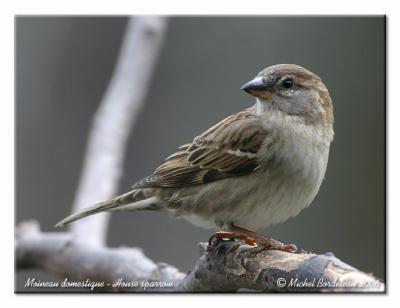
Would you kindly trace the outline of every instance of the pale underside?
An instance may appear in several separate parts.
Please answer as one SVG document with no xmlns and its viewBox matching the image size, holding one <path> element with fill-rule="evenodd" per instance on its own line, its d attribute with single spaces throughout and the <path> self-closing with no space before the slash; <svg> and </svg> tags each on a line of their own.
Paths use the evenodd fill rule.
<svg viewBox="0 0 400 308">
<path fill-rule="evenodd" d="M 212 228 L 212 227 L 225 228 L 231 223 L 252 230 L 279 223 L 297 214 L 311 203 L 318 191 L 325 174 L 331 137 L 323 135 L 318 127 L 308 126 L 295 118 L 276 113 L 266 113 L 261 116 L 256 115 L 256 108 L 252 107 L 219 123 L 200 136 L 194 139 L 193 143 L 184 145 L 149 177 L 134 185 L 134 201 L 118 208 L 126 210 L 146 209 L 166 210 L 178 217 L 182 217 L 201 227 Z M 245 120 L 245 130 L 238 129 Z"/>
</svg>

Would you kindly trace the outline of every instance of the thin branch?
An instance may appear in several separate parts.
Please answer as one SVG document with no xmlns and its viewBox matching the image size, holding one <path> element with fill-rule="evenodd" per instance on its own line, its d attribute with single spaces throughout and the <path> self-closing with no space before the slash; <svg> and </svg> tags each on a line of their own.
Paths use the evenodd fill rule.
<svg viewBox="0 0 400 308">
<path fill-rule="evenodd" d="M 144 283 L 161 281 L 168 286 L 175 286 L 185 275 L 172 266 L 160 262 L 156 263 L 145 256 L 140 248 L 107 248 L 100 246 L 87 245 L 81 241 L 73 234 L 66 232 L 41 233 L 38 224 L 34 222 L 20 223 L 16 233 L 16 261 L 17 269 L 39 268 L 63 280 L 67 278 L 77 281 L 103 282 L 105 284 L 99 291 L 144 291 Z M 139 286 L 133 287 L 122 285 L 122 281 L 127 283 L 135 281 L 139 282 Z M 155 291 L 164 290 L 158 286 Z M 152 290 L 148 285 L 147 291 Z M 117 284 L 120 279 L 121 283 Z"/>
<path fill-rule="evenodd" d="M 144 103 L 145 97 L 149 89 L 152 75 L 161 47 L 167 23 L 165 17 L 154 17 L 144 16 L 132 18 L 128 22 L 125 35 L 113 75 L 95 117 L 90 133 L 79 184 L 72 211 L 77 212 L 89 206 L 112 197 L 117 193 L 118 183 L 121 176 L 125 150 L 130 131 L 136 120 Z M 93 245 L 104 245 L 107 232 L 108 214 L 102 213 L 77 222 L 71 225 L 71 233 L 78 235 L 86 235 L 79 239 Z"/>
<path fill-rule="evenodd" d="M 313 292 L 317 291 L 328 292 L 348 291 L 357 292 L 383 292 L 384 284 L 373 276 L 360 271 L 342 262 L 331 253 L 319 255 L 315 254 L 296 254 L 279 251 L 267 251 L 254 255 L 252 247 L 235 241 L 214 241 L 211 246 L 201 243 L 201 255 L 192 271 L 186 275 L 170 265 L 161 262 L 156 263 L 146 257 L 139 248 L 112 248 L 88 246 L 77 240 L 75 236 L 69 233 L 41 233 L 37 223 L 26 222 L 19 225 L 16 234 L 16 245 L 17 269 L 32 268 L 40 268 L 62 279 L 68 278 L 77 281 L 103 282 L 105 286 L 95 289 L 100 291 L 175 292 L 224 292 L 247 291 L 278 292 Z"/>
</svg>

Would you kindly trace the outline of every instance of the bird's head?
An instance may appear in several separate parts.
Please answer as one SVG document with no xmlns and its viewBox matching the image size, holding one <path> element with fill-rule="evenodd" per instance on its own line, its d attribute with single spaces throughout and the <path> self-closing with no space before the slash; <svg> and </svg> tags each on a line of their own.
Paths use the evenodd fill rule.
<svg viewBox="0 0 400 308">
<path fill-rule="evenodd" d="M 257 98 L 257 102 L 260 106 L 260 112 L 271 112 L 276 111 L 281 112 L 290 116 L 302 117 L 307 123 L 314 123 L 318 122 L 326 124 L 333 124 L 333 117 L 332 102 L 327 89 L 320 77 L 308 70 L 300 66 L 292 64 L 278 64 L 264 69 L 253 79 L 242 86 L 243 90 Z"/>
</svg>

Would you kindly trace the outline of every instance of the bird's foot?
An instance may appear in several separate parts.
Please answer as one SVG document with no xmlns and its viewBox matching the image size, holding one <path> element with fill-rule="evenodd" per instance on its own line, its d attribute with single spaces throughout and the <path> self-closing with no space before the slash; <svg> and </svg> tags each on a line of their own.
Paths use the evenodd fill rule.
<svg viewBox="0 0 400 308">
<path fill-rule="evenodd" d="M 219 231 L 215 233 L 210 237 L 208 242 L 210 246 L 214 240 L 230 239 L 231 240 L 238 239 L 243 241 L 248 245 L 254 246 L 257 244 L 256 241 L 250 238 L 238 233 L 229 231 Z"/>
<path fill-rule="evenodd" d="M 271 237 L 266 237 L 265 240 L 261 241 L 257 241 L 257 247 L 256 247 L 249 253 L 253 256 L 258 254 L 266 250 L 278 250 L 291 253 L 296 253 L 297 249 L 296 245 L 292 244 L 285 244 L 280 242 L 276 240 Z"/>
<path fill-rule="evenodd" d="M 209 242 L 210 246 L 214 240 L 227 239 L 232 239 L 230 240 L 238 239 L 242 241 L 247 245 L 256 246 L 250 254 L 255 255 L 265 250 L 279 250 L 291 253 L 297 252 L 297 247 L 293 244 L 285 244 L 278 241 L 270 237 L 265 236 L 249 230 L 232 225 L 230 231 L 221 231 L 217 232 L 210 237 Z"/>
</svg>

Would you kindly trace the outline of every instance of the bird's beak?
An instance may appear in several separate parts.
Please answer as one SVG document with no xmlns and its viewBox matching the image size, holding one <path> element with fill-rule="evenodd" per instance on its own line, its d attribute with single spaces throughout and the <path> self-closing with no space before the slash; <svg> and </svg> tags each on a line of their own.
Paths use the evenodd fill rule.
<svg viewBox="0 0 400 308">
<path fill-rule="evenodd" d="M 271 99 L 273 95 L 273 91 L 270 86 L 266 83 L 262 77 L 257 77 L 242 86 L 241 89 L 254 96 L 257 97 L 268 100 L 269 99 Z"/>
</svg>

